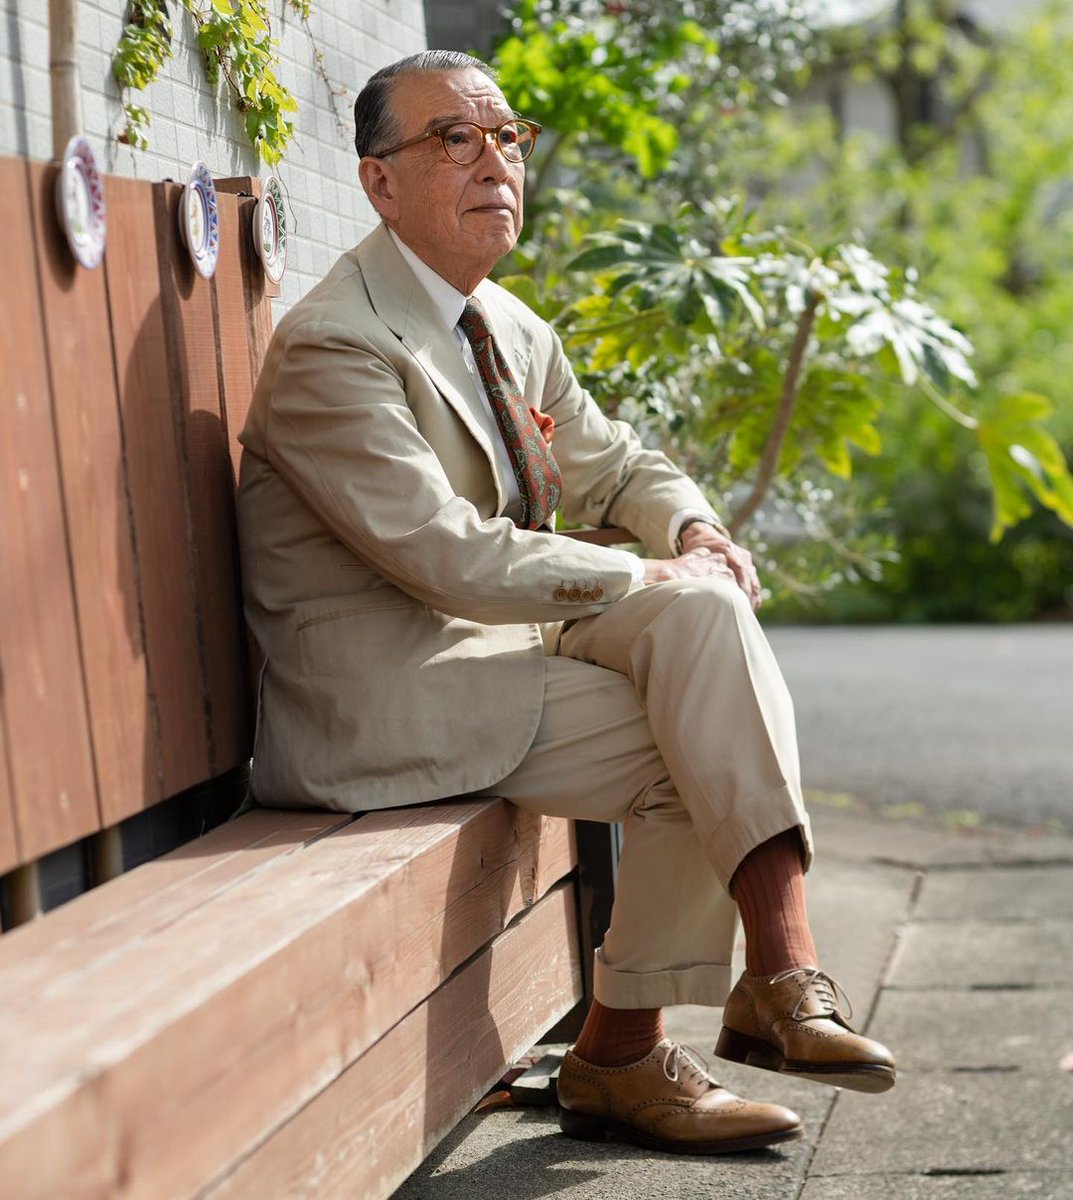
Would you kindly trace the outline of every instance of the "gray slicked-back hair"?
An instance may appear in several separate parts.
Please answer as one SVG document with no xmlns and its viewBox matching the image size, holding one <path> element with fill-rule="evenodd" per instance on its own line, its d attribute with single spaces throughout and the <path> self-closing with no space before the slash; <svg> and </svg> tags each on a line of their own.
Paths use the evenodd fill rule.
<svg viewBox="0 0 1073 1200">
<path fill-rule="evenodd" d="M 360 158 L 391 145 L 399 139 L 398 123 L 390 104 L 391 91 L 397 78 L 407 75 L 476 69 L 497 82 L 495 70 L 475 57 L 459 51 L 445 50 L 427 50 L 405 58 L 379 70 L 371 76 L 354 103 L 355 135 L 355 147 Z"/>
</svg>

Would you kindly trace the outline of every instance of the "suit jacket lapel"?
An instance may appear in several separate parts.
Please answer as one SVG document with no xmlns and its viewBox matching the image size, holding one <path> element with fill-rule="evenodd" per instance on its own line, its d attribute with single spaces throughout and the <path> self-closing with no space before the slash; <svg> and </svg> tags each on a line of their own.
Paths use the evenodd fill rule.
<svg viewBox="0 0 1073 1200">
<path fill-rule="evenodd" d="M 357 255 L 373 306 L 380 317 L 399 337 L 429 376 L 435 387 L 457 414 L 484 454 L 495 480 L 500 510 L 506 502 L 492 445 L 478 414 L 479 401 L 474 393 L 473 384 L 452 331 L 444 328 L 429 297 L 397 250 L 385 226 L 381 225 L 358 246 Z"/>
</svg>

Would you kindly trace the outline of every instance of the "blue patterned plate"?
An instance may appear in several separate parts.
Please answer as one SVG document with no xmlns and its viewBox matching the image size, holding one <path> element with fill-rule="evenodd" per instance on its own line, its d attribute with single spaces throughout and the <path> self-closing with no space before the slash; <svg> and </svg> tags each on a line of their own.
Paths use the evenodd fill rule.
<svg viewBox="0 0 1073 1200">
<path fill-rule="evenodd" d="M 212 174 L 203 162 L 196 162 L 193 167 L 179 203 L 179 223 L 182 240 L 198 273 L 205 278 L 211 277 L 215 270 L 219 254 L 219 216 L 217 195 Z"/>
</svg>

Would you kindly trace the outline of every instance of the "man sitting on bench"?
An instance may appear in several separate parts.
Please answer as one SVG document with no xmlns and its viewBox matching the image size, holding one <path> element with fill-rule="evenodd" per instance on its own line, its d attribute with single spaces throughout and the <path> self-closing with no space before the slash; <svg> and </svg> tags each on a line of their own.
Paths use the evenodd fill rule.
<svg viewBox="0 0 1073 1200">
<path fill-rule="evenodd" d="M 800 1135 L 800 1119 L 786 1108 L 742 1100 L 718 1086 L 692 1052 L 663 1039 L 662 1005 L 725 1005 L 717 1053 L 727 1058 L 867 1092 L 894 1085 L 892 1055 L 848 1026 L 835 983 L 819 968 L 806 914 L 803 878 L 812 855 L 789 695 L 755 616 L 761 589 L 749 554 L 730 539 L 697 486 L 620 422 L 608 420 L 576 381 L 553 329 L 486 276 L 519 237 L 525 165 L 541 127 L 512 113 L 487 66 L 463 54 L 430 50 L 375 73 L 354 105 L 360 181 L 383 222 L 280 321 L 244 429 L 239 511 L 248 618 L 264 656 L 252 789 L 262 804 L 360 811 L 470 794 L 500 796 L 539 813 L 628 824 L 612 919 L 595 965 L 595 1001 L 559 1079 L 562 1129 L 585 1139 L 613 1131 L 665 1152 L 711 1153 L 760 1147 Z M 666 558 L 650 559 L 549 534 L 556 509 L 573 522 L 624 526 Z M 746 935 L 746 971 L 730 991 L 730 964 L 738 913 Z"/>
</svg>

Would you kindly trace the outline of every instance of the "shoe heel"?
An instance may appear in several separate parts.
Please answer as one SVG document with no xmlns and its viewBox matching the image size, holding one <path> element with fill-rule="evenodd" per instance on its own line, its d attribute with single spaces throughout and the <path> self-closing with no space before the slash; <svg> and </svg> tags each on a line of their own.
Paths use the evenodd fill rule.
<svg viewBox="0 0 1073 1200">
<path fill-rule="evenodd" d="M 721 1031 L 715 1049 L 715 1054 L 723 1059 L 777 1072 L 781 1067 L 781 1058 L 765 1044 L 724 1026 Z"/>
<path fill-rule="evenodd" d="M 599 1118 L 586 1114 L 566 1109 L 560 1107 L 559 1114 L 559 1123 L 561 1131 L 568 1136 L 577 1139 L 595 1142 L 604 1140 L 607 1132 L 604 1122 Z"/>
</svg>

